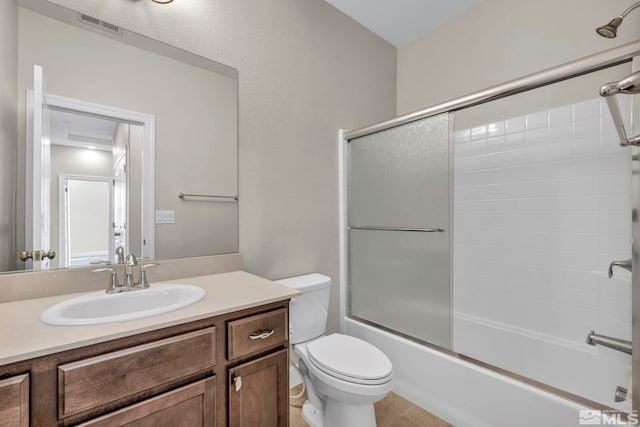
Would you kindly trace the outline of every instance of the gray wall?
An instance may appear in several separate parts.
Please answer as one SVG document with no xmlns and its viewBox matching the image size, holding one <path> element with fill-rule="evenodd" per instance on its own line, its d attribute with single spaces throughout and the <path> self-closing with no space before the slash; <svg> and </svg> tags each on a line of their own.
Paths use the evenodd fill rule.
<svg viewBox="0 0 640 427">
<path fill-rule="evenodd" d="M 16 260 L 14 212 L 15 200 L 15 162 L 17 138 L 17 93 L 15 89 L 17 85 L 17 63 L 18 59 L 17 40 L 17 8 L 14 0 L 5 0 L 0 2 L 0 66 L 0 237 L 0 271 L 11 270 L 15 269 Z"/>
<path fill-rule="evenodd" d="M 638 39 L 640 35 L 640 14 L 636 10 L 626 18 L 615 39 L 605 39 L 595 34 L 595 28 L 607 23 L 632 3 L 626 0 L 539 0 L 535 1 L 483 0 L 480 4 L 415 41 L 402 46 L 398 51 L 397 113 L 403 114 L 557 65 Z"/>
<path fill-rule="evenodd" d="M 337 328 L 339 317 L 337 280 L 339 276 L 338 213 L 337 129 L 353 129 L 395 115 L 396 49 L 356 23 L 322 0 L 250 0 L 240 1 L 206 0 L 177 1 L 163 6 L 147 1 L 121 3 L 98 0 L 53 0 L 59 4 L 78 10 L 237 68 L 240 74 L 239 93 L 239 138 L 240 250 L 243 254 L 245 270 L 269 278 L 277 278 L 317 271 L 331 276 L 334 282 L 329 327 L 332 331 Z"/>
</svg>

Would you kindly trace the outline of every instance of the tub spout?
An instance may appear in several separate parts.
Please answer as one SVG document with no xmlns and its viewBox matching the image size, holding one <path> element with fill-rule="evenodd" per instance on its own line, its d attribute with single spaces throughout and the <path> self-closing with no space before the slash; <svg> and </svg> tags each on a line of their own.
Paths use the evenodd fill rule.
<svg viewBox="0 0 640 427">
<path fill-rule="evenodd" d="M 593 329 L 587 336 L 586 343 L 593 346 L 600 345 L 619 351 L 629 354 L 633 353 L 632 352 L 632 342 L 625 340 L 608 336 L 596 334 Z"/>
</svg>

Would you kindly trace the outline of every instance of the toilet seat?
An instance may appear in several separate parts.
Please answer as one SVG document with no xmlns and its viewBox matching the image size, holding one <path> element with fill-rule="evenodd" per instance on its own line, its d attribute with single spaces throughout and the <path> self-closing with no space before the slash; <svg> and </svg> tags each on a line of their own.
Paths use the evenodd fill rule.
<svg viewBox="0 0 640 427">
<path fill-rule="evenodd" d="M 330 376 L 352 383 L 364 385 L 378 385 L 390 382 L 392 375 L 392 366 L 390 360 L 379 349 L 367 342 L 357 338 L 340 334 L 333 334 L 310 342 L 307 346 L 307 353 L 310 361 L 317 369 Z"/>
</svg>

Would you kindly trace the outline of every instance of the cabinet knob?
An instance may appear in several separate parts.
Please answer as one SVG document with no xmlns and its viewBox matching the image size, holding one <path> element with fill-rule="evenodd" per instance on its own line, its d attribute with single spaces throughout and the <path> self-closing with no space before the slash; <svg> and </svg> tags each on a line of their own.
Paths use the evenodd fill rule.
<svg viewBox="0 0 640 427">
<path fill-rule="evenodd" d="M 233 381 L 236 393 L 237 392 L 239 392 L 242 386 L 242 380 L 240 376 L 235 376 L 237 377 L 234 377 Z"/>
</svg>

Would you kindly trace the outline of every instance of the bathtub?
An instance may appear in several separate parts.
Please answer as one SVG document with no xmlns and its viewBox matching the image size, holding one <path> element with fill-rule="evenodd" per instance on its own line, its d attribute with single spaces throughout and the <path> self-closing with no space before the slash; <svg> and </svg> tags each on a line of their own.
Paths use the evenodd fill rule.
<svg viewBox="0 0 640 427">
<path fill-rule="evenodd" d="M 394 391 L 418 405 L 458 427 L 570 427 L 579 425 L 579 411 L 588 408 L 535 387 L 458 358 L 349 318 L 344 318 L 342 325 L 345 333 L 368 341 L 383 351 L 393 363 L 395 387 Z"/>
</svg>

